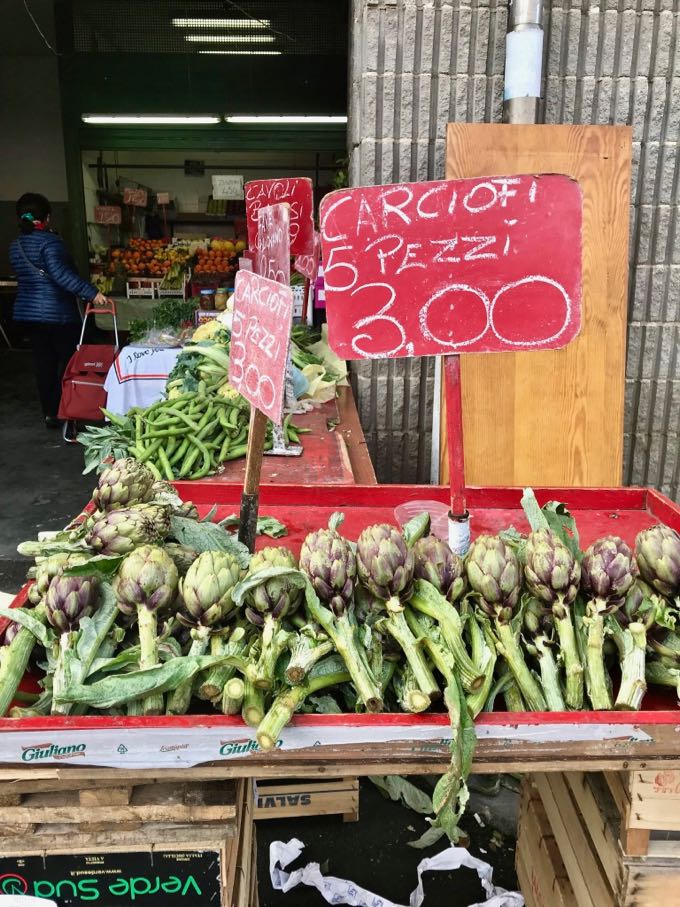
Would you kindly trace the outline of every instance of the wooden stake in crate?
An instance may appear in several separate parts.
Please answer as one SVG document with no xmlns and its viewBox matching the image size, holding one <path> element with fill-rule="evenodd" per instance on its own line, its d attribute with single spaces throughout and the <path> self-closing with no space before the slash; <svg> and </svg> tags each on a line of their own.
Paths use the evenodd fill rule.
<svg viewBox="0 0 680 907">
<path fill-rule="evenodd" d="M 344 359 L 383 359 L 432 355 L 446 356 L 445 378 L 449 411 L 447 424 L 452 461 L 449 536 L 452 547 L 463 554 L 470 540 L 465 494 L 459 354 L 475 352 L 537 351 L 562 348 L 577 336 L 581 322 L 582 250 L 582 197 L 578 182 L 564 175 L 544 175 L 500 176 L 341 190 L 328 194 L 319 205 L 330 346 Z"/>
</svg>

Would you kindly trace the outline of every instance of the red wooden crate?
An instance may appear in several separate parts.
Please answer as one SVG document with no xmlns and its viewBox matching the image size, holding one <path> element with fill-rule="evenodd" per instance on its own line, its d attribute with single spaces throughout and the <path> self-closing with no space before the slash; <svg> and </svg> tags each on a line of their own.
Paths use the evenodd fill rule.
<svg viewBox="0 0 680 907">
<path fill-rule="evenodd" d="M 239 719 L 212 713 L 179 717 L 141 718 L 112 718 L 108 717 L 0 719 L 0 762 L 55 761 L 67 759 L 81 765 L 85 763 L 123 767 L 182 766 L 222 759 L 236 759 L 255 753 L 254 732 Z M 260 489 L 260 513 L 275 516 L 287 525 L 289 535 L 276 541 L 260 536 L 257 545 L 284 544 L 298 551 L 306 532 L 324 525 L 336 509 L 345 512 L 344 533 L 353 540 L 367 524 L 384 521 L 395 523 L 394 510 L 400 504 L 417 500 L 449 501 L 448 486 L 302 486 L 269 484 Z M 644 735 L 635 737 L 637 731 L 680 725 L 680 714 L 671 697 L 655 692 L 646 697 L 644 712 L 508 713 L 483 714 L 477 719 L 478 736 L 492 740 L 517 738 L 539 744 L 552 740 L 584 740 L 584 747 L 607 738 L 620 748 L 622 739 L 644 748 Z M 444 714 L 390 715 L 306 715 L 297 717 L 282 738 L 285 750 L 314 747 L 320 756 L 329 747 L 336 756 L 343 743 L 355 746 L 387 745 L 386 756 L 397 747 L 413 744 L 419 753 L 427 749 L 427 741 L 435 741 L 431 751 L 444 753 L 448 720 Z M 680 507 L 653 489 L 629 488 L 535 488 L 540 505 L 550 500 L 563 501 L 575 516 L 583 547 L 599 536 L 614 532 L 632 544 L 638 531 L 660 521 L 680 531 Z M 529 530 L 520 504 L 521 488 L 468 488 L 466 497 L 472 517 L 472 534 L 496 532 L 513 524 L 520 532 Z M 193 500 L 203 514 L 214 504 L 218 505 L 217 519 L 238 511 L 242 486 L 205 481 L 176 483 L 184 500 Z M 78 746 L 81 739 L 86 749 L 60 754 L 49 747 Z M 35 747 L 42 746 L 44 755 L 34 756 Z M 680 759 L 680 736 L 675 756 Z M 15 604 L 24 603 L 21 594 Z"/>
</svg>

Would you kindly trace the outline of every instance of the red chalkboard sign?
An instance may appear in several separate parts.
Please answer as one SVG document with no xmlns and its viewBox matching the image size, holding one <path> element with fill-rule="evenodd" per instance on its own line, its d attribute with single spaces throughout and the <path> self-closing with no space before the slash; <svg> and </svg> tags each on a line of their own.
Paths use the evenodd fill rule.
<svg viewBox="0 0 680 907">
<path fill-rule="evenodd" d="M 290 208 L 290 235 L 291 255 L 311 254 L 313 250 L 313 192 L 311 178 L 288 178 L 286 179 L 258 180 L 246 183 L 245 190 L 246 217 L 247 221 L 248 243 L 251 248 L 257 248 L 258 224 L 257 212 L 260 208 L 286 202 Z"/>
<path fill-rule="evenodd" d="M 321 245 L 319 233 L 315 231 L 314 234 L 312 254 L 298 255 L 294 261 L 294 270 L 312 282 L 316 280 L 318 274 L 319 264 L 321 253 Z"/>
<path fill-rule="evenodd" d="M 122 220 L 122 209 L 118 206 L 95 206 L 94 211 L 94 217 L 95 223 L 103 225 L 120 225 Z"/>
<path fill-rule="evenodd" d="M 235 290 L 230 353 L 229 381 L 232 386 L 255 407 L 277 424 L 282 423 L 286 372 L 293 311 L 293 293 L 290 287 L 248 271 L 237 271 L 235 278 Z"/>
<path fill-rule="evenodd" d="M 567 345 L 579 332 L 581 320 L 582 252 L 582 194 L 577 182 L 564 175 L 526 175 L 388 185 L 336 191 L 322 199 L 320 210 L 326 301 L 330 343 L 337 354 L 347 359 L 402 357 L 459 353 L 554 349 Z"/>
<path fill-rule="evenodd" d="M 254 270 L 260 275 L 289 286 L 290 282 L 290 263 L 291 251 L 290 228 L 290 207 L 286 204 L 276 204 L 258 209 L 257 214 L 258 225 L 257 242 L 255 249 Z"/>
</svg>

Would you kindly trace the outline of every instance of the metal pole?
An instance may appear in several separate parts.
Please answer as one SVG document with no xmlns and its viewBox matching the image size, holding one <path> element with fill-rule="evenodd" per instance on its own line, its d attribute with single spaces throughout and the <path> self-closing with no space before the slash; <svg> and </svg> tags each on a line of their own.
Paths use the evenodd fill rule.
<svg viewBox="0 0 680 907">
<path fill-rule="evenodd" d="M 505 123 L 537 123 L 538 119 L 541 85 L 543 50 L 543 31 L 542 26 L 543 4 L 542 0 L 509 0 L 508 13 L 508 29 L 506 37 L 505 76 L 503 119 Z"/>
</svg>

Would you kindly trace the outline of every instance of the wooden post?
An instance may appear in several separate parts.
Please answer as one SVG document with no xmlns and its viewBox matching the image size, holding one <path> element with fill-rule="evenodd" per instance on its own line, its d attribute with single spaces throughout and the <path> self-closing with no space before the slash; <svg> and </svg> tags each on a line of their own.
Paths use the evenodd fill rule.
<svg viewBox="0 0 680 907">
<path fill-rule="evenodd" d="M 238 539 L 250 549 L 250 553 L 254 552 L 259 506 L 259 486 L 268 418 L 258 409 L 253 407 L 251 411 L 248 440 L 246 467 L 244 481 L 244 487 L 242 495 Z"/>
</svg>

